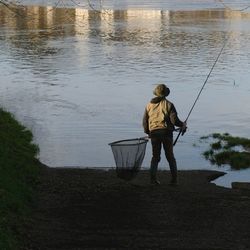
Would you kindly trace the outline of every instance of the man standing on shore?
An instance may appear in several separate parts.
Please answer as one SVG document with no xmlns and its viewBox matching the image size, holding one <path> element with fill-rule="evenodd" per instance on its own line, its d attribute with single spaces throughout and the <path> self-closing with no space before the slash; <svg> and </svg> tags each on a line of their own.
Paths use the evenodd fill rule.
<svg viewBox="0 0 250 250">
<path fill-rule="evenodd" d="M 170 184 L 173 185 L 177 185 L 177 166 L 173 151 L 173 133 L 175 126 L 180 127 L 183 132 L 186 130 L 186 122 L 183 122 L 178 118 L 176 109 L 172 103 L 166 99 L 170 92 L 169 88 L 164 84 L 160 84 L 155 87 L 154 92 L 155 97 L 147 104 L 143 118 L 143 124 L 144 132 L 149 135 L 151 139 L 152 149 L 152 156 L 150 168 L 150 176 L 152 184 L 160 184 L 156 177 L 158 165 L 160 161 L 161 157 L 161 148 L 163 144 L 163 146 L 166 158 L 169 164 L 172 178 Z"/>
</svg>

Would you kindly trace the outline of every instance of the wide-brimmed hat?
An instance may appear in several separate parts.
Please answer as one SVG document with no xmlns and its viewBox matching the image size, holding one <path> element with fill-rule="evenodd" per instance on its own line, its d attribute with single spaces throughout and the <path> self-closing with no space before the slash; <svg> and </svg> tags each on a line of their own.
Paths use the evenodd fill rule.
<svg viewBox="0 0 250 250">
<path fill-rule="evenodd" d="M 153 94 L 159 97 L 165 97 L 169 95 L 170 91 L 170 89 L 164 84 L 158 84 L 155 88 L 153 92 Z"/>
</svg>

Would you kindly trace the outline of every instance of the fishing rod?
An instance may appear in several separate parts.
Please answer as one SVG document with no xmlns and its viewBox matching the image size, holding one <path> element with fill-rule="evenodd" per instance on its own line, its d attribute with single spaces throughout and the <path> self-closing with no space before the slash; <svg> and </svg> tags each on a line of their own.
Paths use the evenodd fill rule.
<svg viewBox="0 0 250 250">
<path fill-rule="evenodd" d="M 223 50 L 224 50 L 225 46 L 228 41 L 230 36 L 226 37 L 228 38 L 225 38 L 223 45 L 220 51 L 217 56 L 217 57 L 212 66 L 202 86 L 192 106 L 188 114 L 186 120 L 185 118 L 185 123 L 186 123 L 196 104 L 206 84 L 213 70 L 221 55 Z M 180 129 L 180 130 L 173 144 L 174 145 L 176 144 L 180 135 L 184 135 L 184 134 L 186 131 L 186 129 Z"/>
</svg>

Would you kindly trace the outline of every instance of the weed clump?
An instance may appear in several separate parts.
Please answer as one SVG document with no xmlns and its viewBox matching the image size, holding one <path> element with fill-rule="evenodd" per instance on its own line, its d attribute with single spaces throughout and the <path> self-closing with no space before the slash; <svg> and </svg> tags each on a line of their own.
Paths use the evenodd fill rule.
<svg viewBox="0 0 250 250">
<path fill-rule="evenodd" d="M 210 139 L 214 141 L 210 145 L 210 149 L 204 152 L 203 151 L 203 156 L 213 164 L 220 166 L 227 164 L 231 166 L 231 168 L 236 170 L 250 168 L 250 139 L 246 138 L 239 137 L 235 137 L 227 133 L 222 134 L 218 133 L 215 133 L 210 135 L 201 137 L 200 140 Z"/>
</svg>

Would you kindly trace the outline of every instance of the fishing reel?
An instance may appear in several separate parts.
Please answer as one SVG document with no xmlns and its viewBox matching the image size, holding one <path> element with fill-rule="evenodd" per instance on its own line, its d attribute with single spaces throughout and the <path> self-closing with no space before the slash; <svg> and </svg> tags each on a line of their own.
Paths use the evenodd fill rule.
<svg viewBox="0 0 250 250">
<path fill-rule="evenodd" d="M 174 129 L 175 132 L 179 132 L 182 136 L 186 133 L 187 129 L 187 127 L 186 125 L 183 129 L 183 127 L 177 128 Z"/>
<path fill-rule="evenodd" d="M 182 135 L 182 136 L 186 133 L 187 129 L 187 126 L 186 126 L 173 130 L 178 132 L 178 134 L 173 144 L 174 147 L 177 142 L 180 135 Z"/>
<path fill-rule="evenodd" d="M 187 126 L 183 127 L 185 128 L 180 128 L 181 133 L 182 137 L 186 132 L 187 130 Z"/>
</svg>

